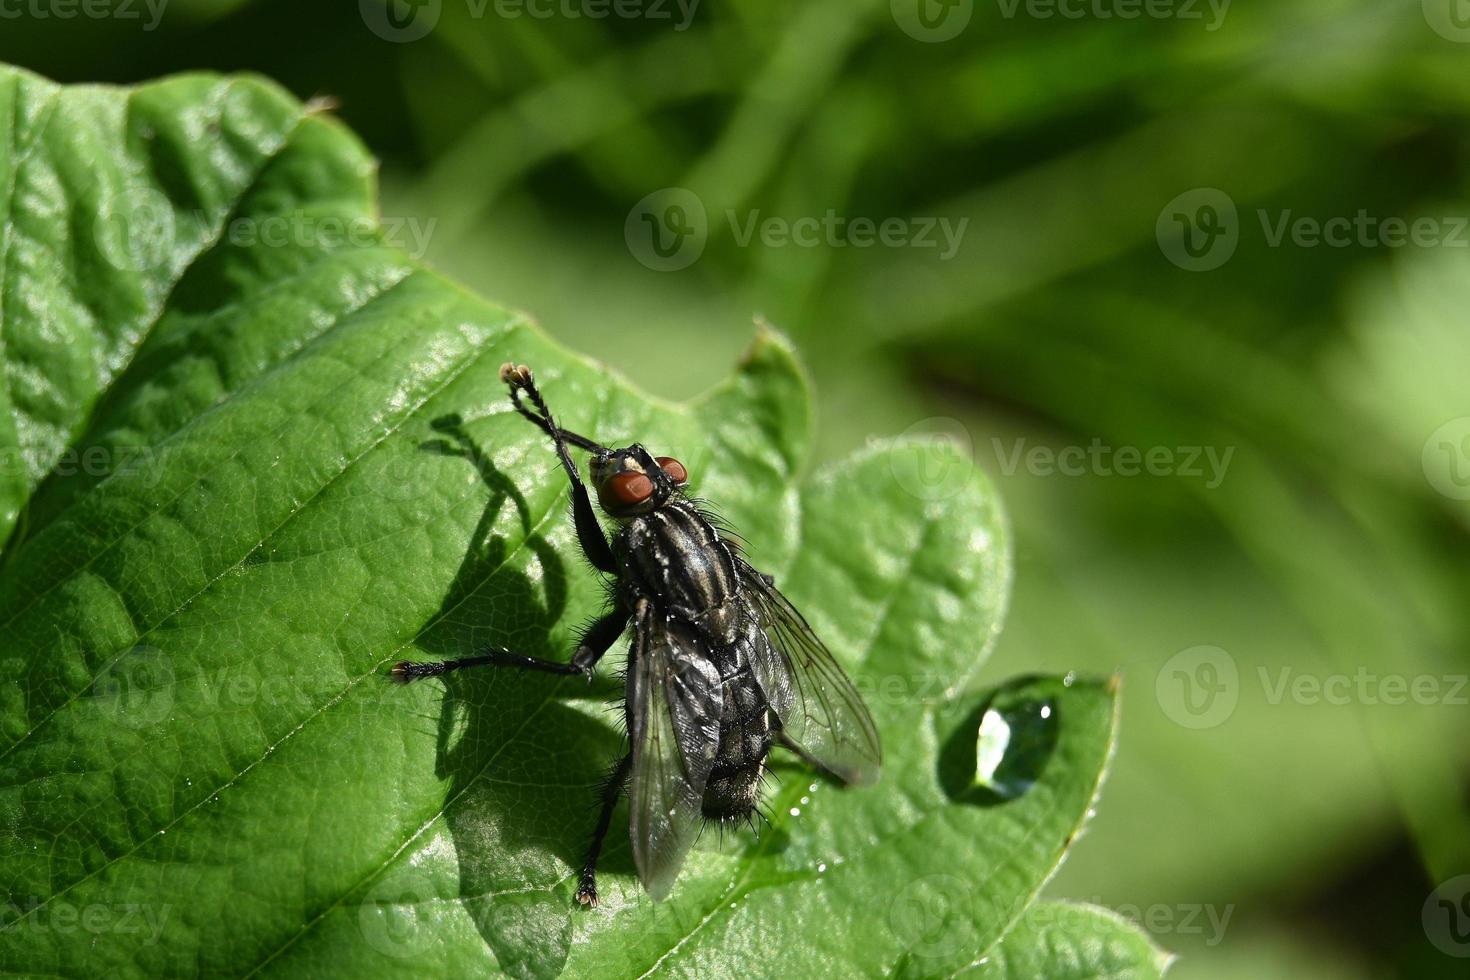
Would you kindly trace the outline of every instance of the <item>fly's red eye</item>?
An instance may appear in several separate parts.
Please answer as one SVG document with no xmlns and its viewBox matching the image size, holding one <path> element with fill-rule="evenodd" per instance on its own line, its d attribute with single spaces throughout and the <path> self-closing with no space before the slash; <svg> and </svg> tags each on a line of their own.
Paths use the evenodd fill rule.
<svg viewBox="0 0 1470 980">
<path fill-rule="evenodd" d="M 681 486 L 687 483 L 688 479 L 687 468 L 678 460 L 671 457 L 657 457 L 656 461 L 660 467 L 674 483 Z"/>
<path fill-rule="evenodd" d="M 642 473 L 634 472 L 623 472 L 612 476 L 602 484 L 599 495 L 605 507 L 612 509 L 635 506 L 645 502 L 653 493 L 653 484 L 649 477 Z"/>
</svg>

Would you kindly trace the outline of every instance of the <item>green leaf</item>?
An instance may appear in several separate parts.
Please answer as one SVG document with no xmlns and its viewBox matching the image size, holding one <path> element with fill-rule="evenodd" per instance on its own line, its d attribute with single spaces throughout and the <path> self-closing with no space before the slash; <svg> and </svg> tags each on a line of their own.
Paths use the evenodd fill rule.
<svg viewBox="0 0 1470 980">
<path fill-rule="evenodd" d="M 9 901 L 0 930 L 0 970 L 61 975 L 546 975 L 887 973 L 917 977 L 957 971 L 987 953 L 1034 898 L 1089 815 L 1112 745 L 1116 696 L 1112 683 L 1029 678 L 984 695 L 975 681 L 998 632 L 1009 589 L 1009 534 L 995 494 L 970 460 L 942 442 L 879 443 L 800 487 L 810 430 L 807 382 L 784 340 L 764 328 L 731 379 L 687 406 L 657 402 L 552 344 L 522 318 L 478 299 L 386 246 L 373 217 L 372 163 L 349 133 L 258 80 L 188 76 L 134 89 L 64 89 L 12 70 L 0 77 L 9 123 L 4 155 L 6 443 L 25 463 L 7 471 L 7 512 L 21 515 L 0 572 L 0 882 Z M 544 437 L 511 411 L 496 369 L 509 358 L 532 365 L 563 424 L 613 443 L 635 439 L 686 461 L 696 486 L 746 536 L 751 559 L 775 575 L 865 690 L 886 743 L 880 786 L 845 792 L 788 760 L 776 764 L 765 834 L 704 835 L 669 902 L 655 905 L 637 887 L 621 812 L 603 859 L 603 906 L 578 910 L 571 895 L 599 778 L 618 750 L 611 669 L 597 688 L 509 671 L 471 672 L 402 689 L 384 682 L 393 661 L 461 656 L 493 643 L 560 660 L 603 595 L 575 549 L 563 476 Z M 1026 726 L 1015 759 L 997 741 L 997 719 Z M 988 716 L 986 761 L 975 751 Z"/>
<path fill-rule="evenodd" d="M 1043 977 L 1052 980 L 1158 980 L 1167 971 L 1173 957 L 1157 948 L 1136 926 L 1114 913 L 1096 907 L 1058 902 L 1044 902 L 1033 905 L 992 955 L 960 975 L 977 980 L 1032 980 Z"/>
</svg>

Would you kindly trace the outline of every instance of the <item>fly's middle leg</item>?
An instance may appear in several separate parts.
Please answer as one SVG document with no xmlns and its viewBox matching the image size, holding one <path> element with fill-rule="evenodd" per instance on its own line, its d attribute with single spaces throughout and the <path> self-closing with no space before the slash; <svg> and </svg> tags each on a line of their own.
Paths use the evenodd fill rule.
<svg viewBox="0 0 1470 980">
<path fill-rule="evenodd" d="M 625 610 L 615 609 L 594 622 L 587 631 L 570 661 L 565 663 L 522 655 L 497 647 L 477 656 L 441 662 L 424 662 L 402 661 L 392 667 L 391 678 L 402 683 L 439 675 L 469 667 L 485 665 L 508 666 L 560 675 L 584 675 L 590 680 L 596 664 L 627 627 L 629 617 Z"/>
</svg>

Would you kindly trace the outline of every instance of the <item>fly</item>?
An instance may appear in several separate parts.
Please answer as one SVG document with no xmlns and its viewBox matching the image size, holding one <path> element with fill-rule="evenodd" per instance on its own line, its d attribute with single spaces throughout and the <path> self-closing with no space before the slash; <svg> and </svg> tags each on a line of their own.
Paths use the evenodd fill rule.
<svg viewBox="0 0 1470 980">
<path fill-rule="evenodd" d="M 630 834 L 639 880 L 655 900 L 666 898 L 704 821 L 748 821 L 755 812 L 769 752 L 776 744 L 850 784 L 872 784 L 878 777 L 881 753 L 877 730 L 858 692 L 811 628 L 768 577 L 747 563 L 738 544 L 686 493 L 690 474 L 677 459 L 653 456 L 639 443 L 614 450 L 557 425 L 526 366 L 506 364 L 499 371 L 517 411 L 549 436 L 571 486 L 574 522 L 580 547 L 596 570 L 612 578 L 609 610 L 588 628 L 568 663 L 549 661 L 494 647 L 470 658 L 431 663 L 399 662 L 391 675 L 403 682 L 486 664 L 589 677 L 600 659 L 631 626 L 633 634 L 626 677 L 625 710 L 630 749 L 613 768 L 602 790 L 600 813 L 580 876 L 577 902 L 597 905 L 596 864 L 619 796 L 626 790 L 630 803 Z M 609 541 L 570 453 L 570 446 L 591 453 L 590 478 L 603 511 L 618 524 Z"/>
</svg>

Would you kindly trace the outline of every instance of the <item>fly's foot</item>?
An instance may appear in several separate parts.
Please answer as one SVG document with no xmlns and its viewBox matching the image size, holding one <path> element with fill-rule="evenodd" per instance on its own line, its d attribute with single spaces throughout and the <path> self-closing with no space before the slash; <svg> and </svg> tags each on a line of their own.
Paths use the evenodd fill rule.
<svg viewBox="0 0 1470 980">
<path fill-rule="evenodd" d="M 581 879 L 576 895 L 576 901 L 584 907 L 595 908 L 599 903 L 599 898 L 595 883 L 595 878 L 585 875 Z"/>
<path fill-rule="evenodd" d="M 419 678 L 432 675 L 432 665 L 408 661 L 400 661 L 391 668 L 389 674 L 389 679 L 399 684 L 406 685 Z"/>
<path fill-rule="evenodd" d="M 601 656 L 600 652 L 584 644 L 577 648 L 570 662 L 571 667 L 585 679 L 590 687 L 595 677 L 594 670 L 596 663 Z"/>
<path fill-rule="evenodd" d="M 530 368 L 524 364 L 518 365 L 511 362 L 506 362 L 499 369 L 500 380 L 513 388 L 521 387 L 530 388 L 534 382 L 534 377 Z"/>
</svg>

